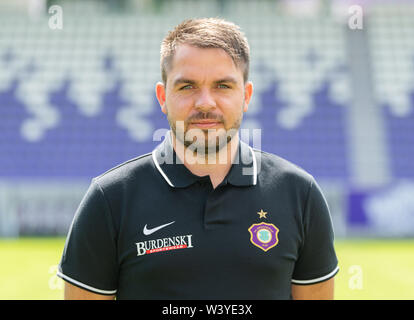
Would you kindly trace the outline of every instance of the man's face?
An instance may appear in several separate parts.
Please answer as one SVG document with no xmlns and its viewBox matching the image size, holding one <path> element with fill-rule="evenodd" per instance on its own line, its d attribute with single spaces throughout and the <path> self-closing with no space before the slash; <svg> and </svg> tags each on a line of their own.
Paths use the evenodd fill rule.
<svg viewBox="0 0 414 320">
<path fill-rule="evenodd" d="M 243 115 L 246 111 L 252 94 L 252 86 L 250 82 L 244 84 L 242 68 L 237 67 L 229 55 L 223 49 L 207 48 L 199 48 L 188 45 L 180 45 L 177 49 L 168 72 L 166 87 L 162 83 L 157 83 L 156 94 L 163 111 L 167 116 L 168 120 L 175 137 L 187 147 L 191 146 L 197 148 L 201 145 L 202 149 L 216 152 L 228 143 L 240 127 Z M 191 137 L 197 137 L 196 141 Z"/>
</svg>

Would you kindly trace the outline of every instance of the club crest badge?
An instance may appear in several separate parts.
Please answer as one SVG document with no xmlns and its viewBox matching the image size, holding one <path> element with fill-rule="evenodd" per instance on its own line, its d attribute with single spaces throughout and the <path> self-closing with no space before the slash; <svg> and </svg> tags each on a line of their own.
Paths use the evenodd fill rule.
<svg viewBox="0 0 414 320">
<path fill-rule="evenodd" d="M 250 240 L 253 244 L 261 249 L 265 252 L 274 247 L 278 244 L 279 240 L 278 239 L 278 235 L 279 229 L 275 225 L 267 223 L 261 223 L 257 224 L 253 224 L 248 230 L 250 234 Z"/>
</svg>

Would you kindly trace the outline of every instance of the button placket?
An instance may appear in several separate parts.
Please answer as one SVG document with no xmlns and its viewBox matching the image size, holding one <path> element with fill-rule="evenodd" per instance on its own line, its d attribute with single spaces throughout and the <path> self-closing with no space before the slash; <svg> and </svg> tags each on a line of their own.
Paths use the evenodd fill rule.
<svg viewBox="0 0 414 320">
<path fill-rule="evenodd" d="M 204 210 L 204 225 L 205 229 L 214 229 L 220 227 L 223 223 L 225 219 L 222 208 L 223 193 L 223 189 L 224 185 L 220 185 L 215 189 L 211 188 L 211 192 L 208 194 L 205 205 Z"/>
</svg>

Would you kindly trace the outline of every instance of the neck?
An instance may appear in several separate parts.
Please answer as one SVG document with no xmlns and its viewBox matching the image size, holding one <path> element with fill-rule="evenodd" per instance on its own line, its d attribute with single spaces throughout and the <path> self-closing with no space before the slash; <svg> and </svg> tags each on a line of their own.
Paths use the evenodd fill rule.
<svg viewBox="0 0 414 320">
<path fill-rule="evenodd" d="M 214 188 L 222 182 L 229 171 L 236 155 L 239 142 L 239 136 L 237 133 L 228 144 L 217 152 L 206 155 L 200 155 L 185 147 L 183 143 L 176 138 L 174 133 L 171 130 L 172 145 L 177 155 L 188 170 L 198 176 L 204 176 L 209 175 Z"/>
</svg>

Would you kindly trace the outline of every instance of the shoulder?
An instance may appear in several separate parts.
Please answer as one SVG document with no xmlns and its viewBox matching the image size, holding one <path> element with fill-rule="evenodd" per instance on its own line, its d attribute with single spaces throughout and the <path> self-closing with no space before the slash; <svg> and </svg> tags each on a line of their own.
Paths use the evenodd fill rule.
<svg viewBox="0 0 414 320">
<path fill-rule="evenodd" d="M 98 176 L 91 179 L 101 187 L 105 189 L 111 187 L 118 186 L 133 182 L 139 181 L 145 181 L 147 176 L 153 171 L 152 153 L 147 153 L 132 159 L 131 159 L 112 168 Z"/>
<path fill-rule="evenodd" d="M 262 181 L 278 183 L 282 182 L 295 185 L 303 185 L 304 187 L 308 187 L 315 183 L 315 180 L 313 176 L 305 170 L 299 166 L 277 155 L 267 152 L 253 148 L 256 159 L 258 169 L 258 176 Z"/>
</svg>

